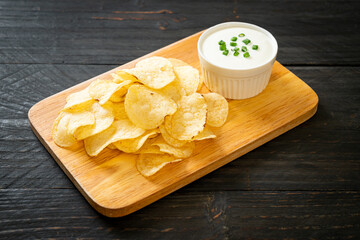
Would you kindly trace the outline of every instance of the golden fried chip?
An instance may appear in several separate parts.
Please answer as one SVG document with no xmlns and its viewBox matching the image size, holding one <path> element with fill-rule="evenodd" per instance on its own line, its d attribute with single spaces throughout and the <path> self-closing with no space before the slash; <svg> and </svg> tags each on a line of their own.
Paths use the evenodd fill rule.
<svg viewBox="0 0 360 240">
<path fill-rule="evenodd" d="M 74 136 L 77 140 L 81 140 L 96 134 L 108 128 L 112 123 L 114 119 L 114 116 L 112 110 L 112 103 L 110 102 L 101 106 L 99 103 L 95 102 L 90 107 L 88 111 L 92 112 L 94 114 L 95 120 L 95 124 L 88 126 L 84 126 L 79 128 L 74 132 Z"/>
<path fill-rule="evenodd" d="M 164 126 L 167 132 L 174 138 L 181 140 L 192 140 L 192 138 L 200 133 L 204 128 L 205 123 L 206 119 L 207 106 L 205 101 L 203 97 L 198 93 L 193 94 L 188 96 L 183 96 L 178 103 L 178 110 L 174 114 L 170 116 L 165 118 Z"/>
<path fill-rule="evenodd" d="M 164 154 L 161 150 L 160 152 L 160 148 L 157 146 L 149 144 L 143 144 L 145 145 L 138 150 L 139 151 L 134 152 L 134 154 L 151 154 L 149 153 L 154 154 Z"/>
<path fill-rule="evenodd" d="M 112 149 L 110 150 L 114 150 L 117 149 L 115 145 L 112 143 L 108 145 L 107 148 Z"/>
<path fill-rule="evenodd" d="M 67 126 L 69 122 L 70 118 L 68 114 L 61 112 L 57 118 L 55 120 L 53 124 L 52 131 L 52 138 L 57 145 L 61 147 L 69 147 L 73 145 L 76 141 L 76 140 L 72 135 L 68 133 Z"/>
<path fill-rule="evenodd" d="M 85 88 L 84 90 L 70 94 L 66 99 L 67 102 L 62 111 L 76 111 L 80 110 L 80 111 L 87 107 L 87 106 L 92 104 L 94 101 L 90 96 L 88 92 L 88 88 Z"/>
<path fill-rule="evenodd" d="M 94 114 L 88 111 L 80 111 L 82 112 L 67 113 L 65 114 L 69 115 L 69 120 L 67 128 L 69 134 L 73 136 L 74 136 L 75 131 L 79 128 L 83 126 L 87 126 L 95 124 L 95 119 Z"/>
<path fill-rule="evenodd" d="M 110 144 L 121 140 L 137 138 L 145 132 L 145 130 L 137 127 L 132 123 L 128 120 L 115 120 L 110 127 L 103 131 L 99 133 L 88 138 L 84 139 L 84 144 L 86 151 L 89 156 L 96 156 L 106 147 Z"/>
<path fill-rule="evenodd" d="M 163 124 L 159 126 L 159 129 L 162 136 L 167 143 L 175 147 L 181 147 L 185 145 L 188 141 L 180 140 L 177 139 L 172 137 L 166 130 Z"/>
<path fill-rule="evenodd" d="M 202 76 L 199 76 L 199 81 L 197 89 L 197 91 L 200 91 L 202 87 L 204 80 Z"/>
<path fill-rule="evenodd" d="M 182 160 L 183 159 L 178 159 L 170 155 L 166 154 L 140 154 L 140 155 L 136 163 L 136 166 L 138 170 L 142 175 L 147 177 L 152 175 L 159 171 L 162 168 L 168 164 L 178 162 Z"/>
<path fill-rule="evenodd" d="M 166 143 L 164 139 L 160 136 L 155 139 L 157 140 L 153 142 L 152 145 L 158 146 L 161 152 L 163 152 L 172 155 L 177 158 L 185 158 L 190 157 L 192 153 L 195 148 L 195 146 L 194 142 L 188 142 L 183 146 L 178 148 L 170 145 Z"/>
<path fill-rule="evenodd" d="M 181 60 L 174 58 L 168 58 L 168 59 L 171 63 L 173 67 L 189 66 L 190 66 L 189 64 Z"/>
<path fill-rule="evenodd" d="M 74 144 L 77 141 L 74 137 L 74 132 L 79 128 L 83 126 L 94 125 L 95 121 L 94 115 L 90 112 L 86 111 L 79 112 L 61 112 L 55 121 L 53 125 L 52 132 L 52 138 L 56 144 L 62 147 L 68 147 Z"/>
<path fill-rule="evenodd" d="M 209 126 L 217 127 L 221 127 L 226 121 L 228 113 L 228 103 L 224 97 L 216 93 L 208 93 L 203 95 L 204 99 L 205 99 L 208 106 L 207 119 L 206 121 Z"/>
<path fill-rule="evenodd" d="M 128 117 L 126 113 L 125 108 L 124 102 L 118 102 L 120 103 L 115 103 L 111 104 L 113 105 L 113 113 L 116 120 L 124 119 L 128 119 Z"/>
<path fill-rule="evenodd" d="M 196 69 L 190 66 L 183 66 L 179 67 L 174 67 L 174 71 L 176 75 L 176 76 L 179 80 L 181 88 L 185 90 L 185 95 L 190 95 L 196 92 L 197 91 L 200 80 L 199 71 Z"/>
<path fill-rule="evenodd" d="M 155 130 L 150 130 L 146 132 L 142 135 L 136 138 L 123 140 L 118 141 L 113 143 L 116 148 L 124 152 L 129 153 L 133 153 L 137 151 L 142 147 L 145 142 L 149 137 L 153 137 L 157 135 L 158 133 L 158 129 L 153 129 Z"/>
<path fill-rule="evenodd" d="M 193 138 L 193 140 L 197 140 L 197 141 L 206 139 L 215 138 L 216 138 L 216 136 L 211 130 L 209 127 L 205 126 L 203 130 L 204 131 L 201 131 L 198 135 Z"/>
<path fill-rule="evenodd" d="M 122 70 L 120 70 L 116 71 L 117 72 L 111 74 L 113 78 L 113 82 L 118 84 L 119 83 L 123 82 L 127 80 L 132 80 L 130 81 L 134 82 L 138 81 L 138 79 L 132 75 Z"/>
<path fill-rule="evenodd" d="M 181 88 L 180 84 L 178 79 L 175 79 L 174 81 L 162 88 L 157 90 L 160 93 L 175 101 L 176 102 L 180 100 L 183 95 L 185 95 L 185 90 Z"/>
<path fill-rule="evenodd" d="M 122 96 L 126 95 L 127 90 L 126 86 L 133 82 L 129 80 L 124 81 L 119 84 L 117 84 L 110 80 L 102 80 L 98 79 L 91 83 L 89 87 L 89 95 L 94 99 L 98 100 L 101 105 L 105 103 L 111 98 L 112 101 L 116 101 L 117 102 L 122 100 Z"/>
<path fill-rule="evenodd" d="M 151 57 L 143 60 L 137 63 L 135 68 L 131 69 L 124 69 L 124 71 L 133 75 L 142 83 L 147 86 L 154 89 L 158 89 L 162 88 L 173 81 L 175 79 L 175 75 L 172 68 L 171 62 L 165 58 L 159 57 Z"/>
<path fill-rule="evenodd" d="M 163 122 L 166 115 L 171 115 L 176 111 L 177 107 L 176 103 L 172 100 L 163 95 L 156 92 L 145 86 L 141 85 L 132 85 L 129 89 L 125 99 L 125 110 L 129 118 L 135 125 L 144 129 L 152 129 L 156 128 Z"/>
</svg>

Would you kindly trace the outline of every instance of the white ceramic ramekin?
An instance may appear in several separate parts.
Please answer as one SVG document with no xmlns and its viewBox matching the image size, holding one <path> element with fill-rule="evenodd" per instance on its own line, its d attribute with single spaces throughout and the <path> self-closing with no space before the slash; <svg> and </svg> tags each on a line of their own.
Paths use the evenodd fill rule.
<svg viewBox="0 0 360 240">
<path fill-rule="evenodd" d="M 198 41 L 198 53 L 205 84 L 211 91 L 216 92 L 229 99 L 246 99 L 255 96 L 263 91 L 267 85 L 272 71 L 272 67 L 275 61 L 278 49 L 278 45 L 276 40 L 271 33 L 264 29 L 255 25 L 241 22 L 226 22 L 214 26 L 206 30 L 200 37 Z M 218 66 L 205 57 L 202 51 L 202 45 L 204 40 L 212 33 L 226 28 L 230 28 L 233 27 L 242 27 L 252 29 L 261 32 L 269 37 L 272 47 L 274 48 L 273 55 L 270 60 L 259 66 L 253 68 L 243 69 L 227 68 Z"/>
</svg>

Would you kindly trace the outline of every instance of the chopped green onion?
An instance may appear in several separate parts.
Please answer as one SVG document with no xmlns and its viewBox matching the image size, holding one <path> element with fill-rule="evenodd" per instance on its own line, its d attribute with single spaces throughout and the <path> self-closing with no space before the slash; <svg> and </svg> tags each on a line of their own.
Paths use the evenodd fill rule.
<svg viewBox="0 0 360 240">
<path fill-rule="evenodd" d="M 240 50 L 239 49 L 238 47 L 233 48 L 235 49 L 231 49 L 231 50 L 236 52 Z"/>
<path fill-rule="evenodd" d="M 257 50 L 258 49 L 258 45 L 253 45 L 252 48 L 253 50 Z"/>
<path fill-rule="evenodd" d="M 226 50 L 226 45 L 224 44 L 225 45 L 220 45 L 220 49 L 221 51 Z"/>
<path fill-rule="evenodd" d="M 245 43 L 247 46 L 251 41 L 249 39 L 246 39 L 241 42 Z"/>
<path fill-rule="evenodd" d="M 247 52 L 247 47 L 245 46 L 244 45 L 241 49 L 242 52 Z"/>
<path fill-rule="evenodd" d="M 237 37 L 233 37 L 232 36 L 231 41 L 237 41 Z"/>
<path fill-rule="evenodd" d="M 250 57 L 250 56 L 249 52 L 246 52 L 242 55 L 246 58 Z"/>
<path fill-rule="evenodd" d="M 241 37 L 244 37 L 245 35 L 246 34 L 242 33 L 237 36 Z"/>
<path fill-rule="evenodd" d="M 227 56 L 229 52 L 228 50 L 224 50 L 223 53 L 223 55 Z"/>
<path fill-rule="evenodd" d="M 226 43 L 222 40 L 217 43 L 220 45 L 224 45 Z"/>
<path fill-rule="evenodd" d="M 234 56 L 238 56 L 239 54 L 238 50 L 237 52 L 236 50 L 234 53 Z"/>
<path fill-rule="evenodd" d="M 232 43 L 231 41 L 230 46 L 237 46 L 237 43 L 233 42 Z"/>
</svg>

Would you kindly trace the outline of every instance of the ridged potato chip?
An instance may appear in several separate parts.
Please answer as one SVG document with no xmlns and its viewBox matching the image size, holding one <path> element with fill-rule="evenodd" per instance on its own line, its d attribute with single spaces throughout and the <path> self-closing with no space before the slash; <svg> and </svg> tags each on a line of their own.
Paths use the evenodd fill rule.
<svg viewBox="0 0 360 240">
<path fill-rule="evenodd" d="M 99 103 L 95 102 L 90 107 L 88 111 L 92 112 L 94 114 L 95 120 L 95 124 L 88 126 L 84 126 L 79 128 L 74 132 L 74 136 L 77 140 L 81 140 L 96 134 L 106 129 L 112 124 L 114 120 L 114 116 L 112 110 L 112 103 L 110 102 L 101 106 Z"/>
<path fill-rule="evenodd" d="M 164 87 L 175 79 L 175 75 L 173 71 L 171 62 L 165 58 L 159 57 L 152 57 L 142 60 L 137 63 L 135 68 L 131 69 L 124 69 L 124 71 L 133 75 L 142 83 L 147 86 L 154 89 L 159 89 Z"/>
<path fill-rule="evenodd" d="M 203 95 L 204 99 L 205 99 L 208 106 L 207 118 L 206 123 L 210 126 L 217 127 L 221 127 L 226 121 L 228 114 L 228 103 L 224 97 L 216 93 L 208 93 Z"/>
<path fill-rule="evenodd" d="M 185 90 L 185 95 L 190 95 L 196 92 L 197 91 L 200 80 L 199 71 L 196 69 L 190 66 L 183 66 L 179 67 L 174 67 L 174 71 L 176 75 L 176 76 L 179 80 L 181 88 Z"/>
<path fill-rule="evenodd" d="M 193 138 L 193 140 L 198 140 L 196 141 L 207 139 L 216 138 L 216 136 L 211 130 L 209 127 L 205 126 L 203 130 L 204 131 L 201 131 L 198 135 Z"/>
<path fill-rule="evenodd" d="M 127 80 L 131 80 L 133 82 L 137 82 L 138 80 L 137 78 L 130 74 L 122 70 L 120 70 L 116 71 L 117 72 L 111 74 L 111 75 L 113 78 L 112 82 L 113 81 L 115 83 L 121 83 Z"/>
<path fill-rule="evenodd" d="M 162 136 L 167 143 L 175 147 L 181 147 L 185 145 L 188 141 L 183 140 L 179 140 L 175 138 L 172 137 L 166 130 L 164 125 L 163 124 L 159 126 L 159 129 Z"/>
<path fill-rule="evenodd" d="M 174 138 L 181 140 L 192 140 L 192 138 L 200 133 L 203 129 L 206 121 L 207 105 L 202 95 L 198 93 L 193 94 L 188 96 L 183 96 L 178 103 L 178 110 L 174 114 L 170 116 L 165 118 L 164 125 L 167 132 Z"/>
<path fill-rule="evenodd" d="M 142 135 L 136 138 L 123 140 L 118 141 L 113 143 L 116 148 L 124 152 L 129 153 L 133 153 L 139 150 L 144 144 L 146 140 L 150 137 L 156 136 L 158 133 L 158 129 L 154 129 L 146 132 Z"/>
<path fill-rule="evenodd" d="M 162 168 L 168 164 L 181 161 L 183 159 L 178 159 L 170 155 L 166 154 L 140 154 L 140 155 L 136 163 L 136 166 L 139 172 L 144 176 L 148 177 L 155 174 L 157 172 Z"/>
<path fill-rule="evenodd" d="M 67 102 L 62 111 L 80 111 L 92 104 L 94 101 L 91 97 L 88 92 L 88 88 L 86 88 L 78 92 L 73 93 L 68 96 L 67 95 L 66 102 Z"/>
<path fill-rule="evenodd" d="M 176 103 L 171 99 L 145 86 L 141 85 L 132 85 L 129 89 L 125 99 L 125 110 L 129 118 L 135 125 L 144 129 L 153 129 L 158 127 L 164 121 L 164 117 L 172 114 L 176 111 L 177 107 Z"/>
<path fill-rule="evenodd" d="M 108 101 L 111 98 L 112 101 L 121 101 L 121 97 L 125 95 L 127 91 L 127 90 L 126 86 L 133 82 L 130 80 L 126 80 L 118 84 L 117 84 L 110 80 L 102 80 L 98 79 L 91 83 L 89 87 L 89 95 L 94 99 L 99 100 L 99 103 L 102 105 Z"/>
<path fill-rule="evenodd" d="M 128 120 L 118 120 L 114 121 L 110 127 L 103 131 L 97 134 L 87 138 L 84 141 L 85 150 L 89 156 L 96 156 L 106 147 L 110 144 L 121 140 L 137 138 L 145 132 L 145 130 L 137 127 L 132 123 Z"/>
<path fill-rule="evenodd" d="M 195 146 L 194 142 L 188 142 L 184 145 L 181 147 L 175 147 L 168 144 L 165 141 L 161 136 L 160 136 L 156 138 L 156 140 L 151 144 L 157 146 L 158 146 L 161 152 L 166 153 L 172 155 L 177 158 L 188 158 L 192 153 L 195 148 Z"/>
</svg>

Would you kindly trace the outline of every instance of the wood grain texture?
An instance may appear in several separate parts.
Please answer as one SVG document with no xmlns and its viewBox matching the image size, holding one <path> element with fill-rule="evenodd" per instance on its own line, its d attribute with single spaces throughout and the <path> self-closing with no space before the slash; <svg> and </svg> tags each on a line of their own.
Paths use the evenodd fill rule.
<svg viewBox="0 0 360 240">
<path fill-rule="evenodd" d="M 324 1 L 320 0 L 306 1 L 291 0 L 287 1 L 250 1 L 246 0 L 224 1 L 209 0 L 205 2 L 186 0 L 170 3 L 165 0 L 150 0 L 146 1 L 132 0 L 121 1 L 111 0 L 86 1 L 86 2 L 67 0 L 62 1 L 54 0 L 45 1 L 4 0 L 0 1 L 0 14 L 1 18 L 0 31 L 0 63 L 114 64 L 118 66 L 199 31 L 219 23 L 227 21 L 241 21 L 253 23 L 268 29 L 278 40 L 279 46 L 278 60 L 283 64 L 322 65 L 335 65 L 360 64 L 360 44 L 349 44 L 360 42 L 360 36 L 358 23 L 360 14 L 360 1 Z"/>
<path fill-rule="evenodd" d="M 357 203 L 360 199 L 360 193 L 355 191 L 341 191 L 337 192 L 319 191 L 227 191 L 205 192 L 189 192 L 185 189 L 180 190 L 130 215 L 120 218 L 107 218 L 93 211 L 75 189 L 24 189 L 18 190 L 0 189 L 0 238 L 23 239 L 37 239 L 41 238 L 70 239 L 80 238 L 91 239 L 169 239 L 257 239 L 357 239 L 359 235 L 360 212 Z M 16 202 L 17 210 L 13 209 Z"/>
<path fill-rule="evenodd" d="M 179 163 L 167 167 L 152 177 L 146 178 L 140 175 L 135 168 L 136 155 L 120 153 L 116 151 L 107 149 L 99 156 L 91 158 L 87 156 L 81 143 L 69 149 L 58 148 L 51 138 L 51 127 L 54 120 L 65 103 L 65 97 L 71 93 L 85 88 L 92 81 L 97 78 L 103 79 L 111 78 L 110 72 L 121 69 L 132 67 L 139 59 L 114 69 L 39 102 L 29 110 L 29 120 L 36 134 L 61 167 L 93 207 L 98 211 L 106 216 L 115 217 L 126 215 L 143 207 L 199 178 L 276 137 L 310 118 L 317 110 L 318 98 L 314 91 L 298 78 L 279 63 L 275 63 L 269 84 L 265 90 L 256 97 L 244 100 L 229 102 L 229 116 L 226 124 L 223 127 L 213 130 L 218 137 L 213 140 L 198 142 L 193 156 Z M 145 56 L 140 59 L 155 55 L 160 56 L 178 58 L 199 69 L 199 63 L 196 48 L 197 41 L 201 33 L 198 33 Z"/>
</svg>

